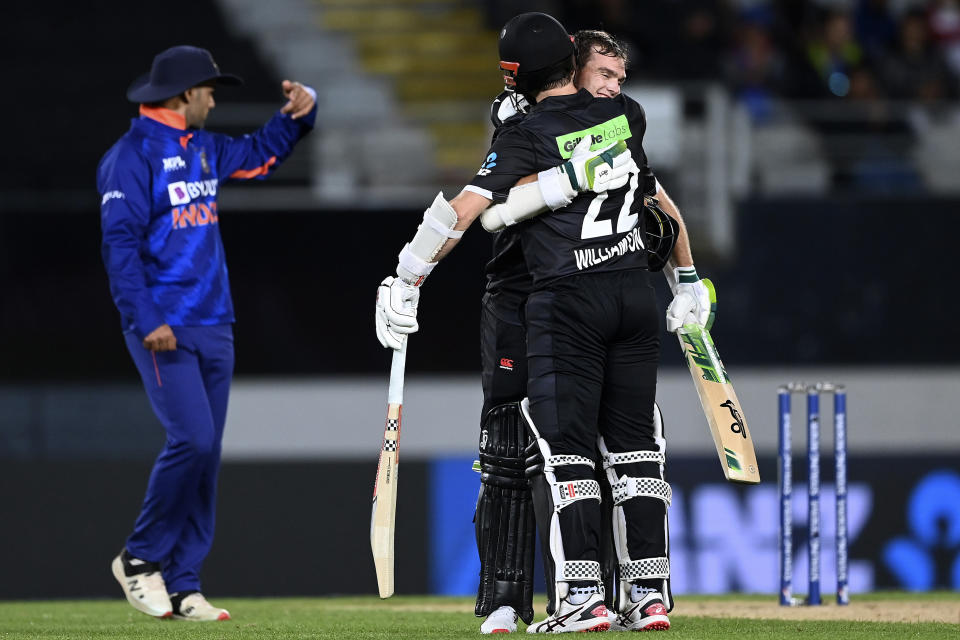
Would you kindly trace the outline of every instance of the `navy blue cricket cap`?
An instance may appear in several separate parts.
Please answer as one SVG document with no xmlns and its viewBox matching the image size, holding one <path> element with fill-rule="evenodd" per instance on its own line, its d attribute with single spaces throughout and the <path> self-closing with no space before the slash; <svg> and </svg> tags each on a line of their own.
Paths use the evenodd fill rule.
<svg viewBox="0 0 960 640">
<path fill-rule="evenodd" d="M 536 12 L 531 12 L 518 15 L 508 21 L 501 31 L 499 42 L 499 59 L 519 66 L 513 71 L 519 75 L 544 69 L 569 57 L 575 53 L 574 45 L 570 36 L 560 22 L 548 14 Z"/>
<path fill-rule="evenodd" d="M 140 76 L 128 88 L 126 96 L 129 101 L 136 103 L 151 103 L 168 99 L 202 83 L 213 81 L 226 85 L 239 85 L 243 83 L 240 77 L 230 74 L 222 74 L 209 51 L 196 47 L 183 45 L 170 48 L 156 55 L 153 61 L 150 72 Z"/>
</svg>

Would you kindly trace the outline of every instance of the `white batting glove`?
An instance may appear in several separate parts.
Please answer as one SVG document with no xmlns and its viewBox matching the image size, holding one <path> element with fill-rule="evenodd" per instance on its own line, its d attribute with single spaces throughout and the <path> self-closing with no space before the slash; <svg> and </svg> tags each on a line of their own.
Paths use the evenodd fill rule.
<svg viewBox="0 0 960 640">
<path fill-rule="evenodd" d="M 377 292 L 375 319 L 377 337 L 382 346 L 396 350 L 400 350 L 403 345 L 406 335 L 417 332 L 418 326 L 416 317 L 419 298 L 419 289 L 398 277 L 388 276 L 379 285 Z"/>
<path fill-rule="evenodd" d="M 591 191 L 598 192 L 619 189 L 628 183 L 633 173 L 639 173 L 639 169 L 636 164 L 628 148 L 625 152 L 614 157 L 614 163 L 608 176 L 599 176 L 597 181 Z"/>
<path fill-rule="evenodd" d="M 589 151 L 589 145 L 581 141 L 575 149 L 574 154 L 563 168 L 569 172 L 571 168 L 576 171 L 580 192 L 588 190 L 597 193 L 622 187 L 629 181 L 631 172 L 639 172 L 636 164 L 629 149 L 624 141 L 617 141 L 599 150 Z M 577 149 L 582 149 L 578 155 Z M 587 188 L 583 187 L 585 180 Z M 587 141 L 591 136 L 586 136 Z"/>
<path fill-rule="evenodd" d="M 557 167 L 538 173 L 538 182 L 544 201 L 552 211 L 567 205 L 581 192 L 590 191 L 598 193 L 624 186 L 630 178 L 630 173 L 639 171 L 626 143 L 622 141 L 615 141 L 600 149 L 590 151 L 592 137 L 586 134 L 574 149 L 570 159 Z"/>
<path fill-rule="evenodd" d="M 685 324 L 694 324 L 704 327 L 709 317 L 711 305 L 709 291 L 697 274 L 693 266 L 687 267 L 677 267 L 667 274 L 669 284 L 674 297 L 666 310 L 666 327 L 669 332 L 675 332 Z"/>
<path fill-rule="evenodd" d="M 526 114 L 529 109 L 529 103 L 523 95 L 513 91 L 505 90 L 496 97 L 491 106 L 491 121 L 494 127 L 499 127 L 503 122 L 517 114 Z"/>
</svg>

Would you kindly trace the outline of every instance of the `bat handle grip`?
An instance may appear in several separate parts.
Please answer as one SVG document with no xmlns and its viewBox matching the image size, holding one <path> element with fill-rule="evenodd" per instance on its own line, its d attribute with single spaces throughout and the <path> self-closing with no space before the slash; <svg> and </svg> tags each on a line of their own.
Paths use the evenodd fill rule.
<svg viewBox="0 0 960 640">
<path fill-rule="evenodd" d="M 406 352 L 409 336 L 407 336 L 403 341 L 401 348 L 393 352 L 389 385 L 388 390 L 388 404 L 402 404 L 403 398 L 405 364 Z"/>
<path fill-rule="evenodd" d="M 711 330 L 716 317 L 717 303 L 717 296 L 715 286 L 709 278 L 703 278 L 702 281 L 708 292 L 710 305 L 710 309 L 708 318 L 704 328 L 707 330 Z"/>
</svg>

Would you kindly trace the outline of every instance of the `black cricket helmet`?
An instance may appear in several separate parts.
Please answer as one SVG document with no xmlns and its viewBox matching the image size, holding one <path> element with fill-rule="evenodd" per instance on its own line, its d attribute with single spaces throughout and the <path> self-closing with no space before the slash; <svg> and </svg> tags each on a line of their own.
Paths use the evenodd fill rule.
<svg viewBox="0 0 960 640">
<path fill-rule="evenodd" d="M 648 267 L 651 272 L 661 271 L 671 256 L 679 234 L 679 225 L 672 217 L 662 210 L 657 199 L 653 197 L 645 197 L 643 207 L 643 223 L 645 244 L 648 254 Z"/>
<path fill-rule="evenodd" d="M 564 27 L 553 17 L 544 13 L 531 12 L 518 15 L 508 21 L 501 31 L 499 41 L 500 68 L 504 73 L 504 83 L 508 89 L 514 89 L 521 93 L 526 93 L 540 76 L 544 76 L 555 66 L 566 61 L 575 51 L 573 40 Z"/>
</svg>

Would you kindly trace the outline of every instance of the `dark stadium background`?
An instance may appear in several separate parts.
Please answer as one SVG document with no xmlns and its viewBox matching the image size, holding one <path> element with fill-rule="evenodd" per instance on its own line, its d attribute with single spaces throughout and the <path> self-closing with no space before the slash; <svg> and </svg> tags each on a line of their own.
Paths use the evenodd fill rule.
<svg viewBox="0 0 960 640">
<path fill-rule="evenodd" d="M 158 5 L 111 0 L 86 3 L 7 3 L 0 26 L 5 132 L 0 188 L 0 379 L 9 406 L 0 405 L 0 597 L 120 596 L 106 569 L 137 509 L 158 436 L 128 451 L 115 442 L 77 434 L 76 449 L 52 447 L 40 429 L 6 433 L 15 399 L 52 386 L 137 384 L 99 257 L 99 198 L 95 188 L 96 163 L 137 112 L 123 97 L 127 86 L 162 48 L 189 42 L 212 50 L 221 68 L 244 76 L 246 87 L 217 92 L 218 104 L 242 101 L 280 104 L 279 74 L 260 58 L 253 43 L 230 33 L 212 0 L 171 0 Z M 698 269 L 719 284 L 719 318 L 714 334 L 728 367 L 883 366 L 908 372 L 919 365 L 953 368 L 960 362 L 953 326 L 960 312 L 954 274 L 960 226 L 960 199 L 908 185 L 901 189 L 854 189 L 842 180 L 824 197 L 785 198 L 749 195 L 737 203 L 737 253 L 731 259 L 694 247 Z M 223 210 L 220 218 L 236 309 L 237 377 L 383 375 L 389 358 L 373 337 L 373 288 L 395 265 L 396 254 L 422 214 L 422 207 Z M 212 591 L 232 594 L 374 593 L 364 530 L 373 469 L 354 462 L 265 461 L 224 465 L 218 540 L 206 571 Z M 478 318 L 489 239 L 475 229 L 434 276 L 423 294 L 419 325 L 432 338 L 410 353 L 410 374 L 474 374 L 478 368 Z M 398 553 L 398 592 L 429 591 L 430 460 L 411 459 L 404 468 Z M 677 73 L 723 73 L 700 65 L 718 51 L 711 41 L 684 44 L 677 21 L 681 2 L 650 3 L 659 25 L 631 23 L 649 66 L 632 75 L 665 81 Z M 893 454 L 852 463 L 851 476 L 885 478 L 885 469 L 903 469 L 905 481 L 878 485 L 877 494 L 901 507 L 925 469 L 958 467 L 952 456 L 899 460 Z M 493 27 L 526 5 L 560 7 L 568 29 L 619 25 L 592 20 L 591 2 L 483 3 Z M 897 534 L 904 524 L 878 512 L 875 529 L 850 552 L 880 561 L 879 539 Z M 715 478 L 712 458 L 678 461 L 675 486 L 689 488 Z M 271 181 L 278 186 L 306 186 L 305 159 L 295 154 Z M 145 406 L 103 408 L 118 422 L 142 418 Z M 897 587 L 897 577 L 880 572 L 877 584 Z M 225 186 L 238 198 L 253 186 Z M 787 9 L 802 13 L 803 2 L 782 2 Z M 853 424 L 865 440 L 872 426 Z M 55 569 L 62 580 L 46 579 Z"/>
<path fill-rule="evenodd" d="M 216 94 L 221 105 L 238 100 L 279 104 L 278 76 L 259 59 L 253 44 L 229 35 L 213 3 L 172 1 L 159 12 L 125 2 L 53 3 L 51 10 L 40 12 L 26 2 L 5 8 L 2 45 L 6 55 L 4 112 L 6 147 L 0 181 L 0 275 L 4 284 L 0 315 L 0 380 L 132 379 L 99 255 L 98 200 L 94 183 L 96 163 L 137 112 L 123 97 L 128 82 L 146 69 L 154 53 L 175 43 L 192 42 L 214 50 L 221 68 L 239 72 L 248 84 Z M 863 192 L 797 201 L 749 197 L 739 204 L 737 222 L 738 253 L 734 260 L 718 260 L 701 251 L 697 266 L 719 285 L 721 319 L 716 329 L 728 364 L 839 363 L 903 364 L 957 362 L 960 352 L 932 341 L 914 323 L 955 318 L 960 307 L 943 285 L 952 270 L 955 238 L 960 236 L 960 201 L 909 190 L 904 193 Z M 221 229 L 227 251 L 237 313 L 237 374 L 330 374 L 380 371 L 386 359 L 372 336 L 372 292 L 376 283 L 393 268 L 396 254 L 421 212 L 415 209 L 230 212 L 225 209 Z M 484 261 L 489 254 L 487 239 L 475 229 L 432 279 L 421 310 L 422 327 L 438 338 L 430 349 L 411 352 L 411 371 L 474 371 L 479 363 L 475 340 Z M 271 185 L 304 183 L 295 155 L 271 180 Z M 667 75 L 661 62 L 631 75 Z M 568 13 L 583 21 L 582 3 L 570 2 Z M 457 323 L 443 320 L 450 308 L 456 309 Z M 228 185 L 227 193 L 260 185 Z M 322 121 L 313 135 L 324 135 Z"/>
</svg>

